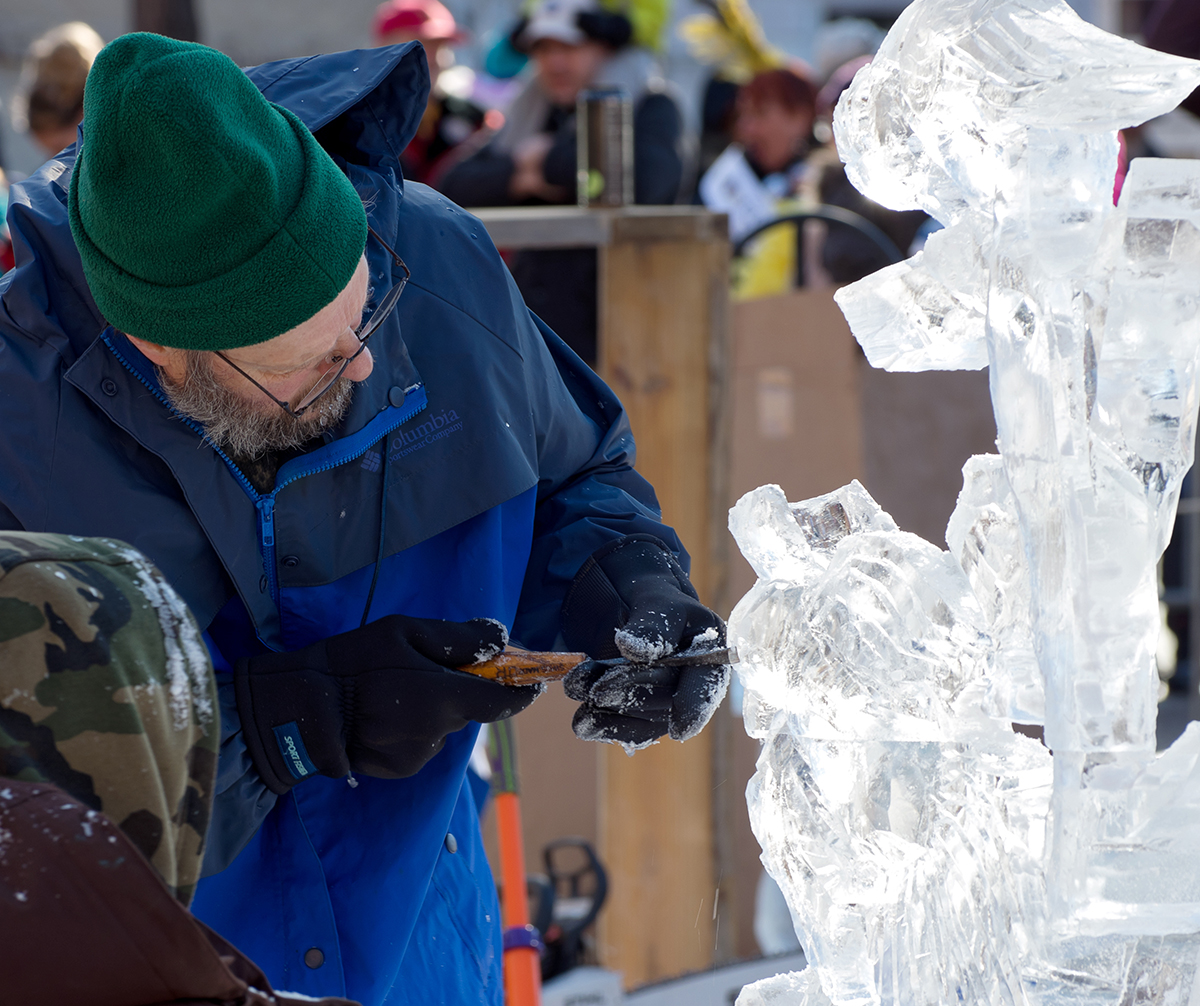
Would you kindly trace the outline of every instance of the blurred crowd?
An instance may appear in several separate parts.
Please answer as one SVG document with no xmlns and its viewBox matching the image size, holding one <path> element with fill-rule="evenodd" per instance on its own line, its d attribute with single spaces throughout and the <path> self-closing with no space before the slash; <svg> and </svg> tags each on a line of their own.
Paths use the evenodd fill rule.
<svg viewBox="0 0 1200 1006">
<path fill-rule="evenodd" d="M 681 21 L 677 27 L 695 58 L 710 68 L 701 95 L 687 95 L 661 75 L 658 62 L 666 43 L 672 0 L 526 0 L 514 22 L 495 38 L 485 39 L 479 71 L 456 63 L 455 52 L 471 40 L 440 0 L 386 0 L 375 13 L 371 34 L 378 46 L 418 41 L 426 51 L 433 89 L 419 131 L 401 157 L 406 177 L 433 186 L 465 207 L 573 204 L 577 202 L 576 101 L 590 88 L 620 88 L 632 103 L 634 200 L 641 204 L 701 203 L 728 214 L 736 252 L 733 297 L 743 299 L 779 293 L 796 286 L 827 286 L 849 282 L 918 250 L 938 224 L 919 212 L 893 213 L 864 198 L 850 185 L 837 154 L 832 127 L 834 107 L 858 70 L 869 62 L 884 37 L 883 25 L 863 18 L 842 18 L 822 25 L 807 63 L 775 48 L 765 39 L 749 0 L 702 0 L 703 12 Z M 82 113 L 83 84 L 103 41 L 89 26 L 75 21 L 50 30 L 30 46 L 11 111 L 15 128 L 27 132 L 48 157 L 73 142 Z M 596 253 L 583 249 L 519 252 L 506 257 L 527 303 L 587 361 L 594 361 L 596 341 Z M 1200 5 L 1191 0 L 1157 0 L 1147 6 L 1141 35 L 1150 46 L 1182 55 L 1200 56 Z M 1117 191 L 1129 156 L 1162 154 L 1145 132 L 1126 132 Z M 698 135 L 685 128 L 689 101 L 700 107 Z M 12 267 L 7 232 L 0 236 L 0 268 Z M 1200 116 L 1200 98 L 1194 95 L 1184 108 Z"/>
</svg>

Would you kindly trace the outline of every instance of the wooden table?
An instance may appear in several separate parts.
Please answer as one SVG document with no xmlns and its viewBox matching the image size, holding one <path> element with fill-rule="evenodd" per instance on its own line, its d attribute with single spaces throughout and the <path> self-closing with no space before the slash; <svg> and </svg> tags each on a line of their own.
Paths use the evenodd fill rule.
<svg viewBox="0 0 1200 1006">
<path fill-rule="evenodd" d="M 727 614 L 727 417 L 730 252 L 726 217 L 700 208 L 675 206 L 590 210 L 566 207 L 484 209 L 476 212 L 497 246 L 506 249 L 589 247 L 598 248 L 598 371 L 624 404 L 637 440 L 637 469 L 655 486 L 665 521 L 676 529 L 692 556 L 692 579 L 704 602 Z M 702 968 L 729 957 L 730 926 L 721 934 L 714 903 L 730 850 L 723 848 L 735 793 L 724 794 L 714 778 L 714 766 L 722 763 L 727 724 L 715 722 L 698 737 L 682 745 L 668 740 L 628 758 L 620 748 L 606 745 L 599 751 L 597 788 L 600 853 L 610 873 L 609 903 L 599 919 L 599 946 L 603 965 L 622 972 L 628 987 Z"/>
</svg>

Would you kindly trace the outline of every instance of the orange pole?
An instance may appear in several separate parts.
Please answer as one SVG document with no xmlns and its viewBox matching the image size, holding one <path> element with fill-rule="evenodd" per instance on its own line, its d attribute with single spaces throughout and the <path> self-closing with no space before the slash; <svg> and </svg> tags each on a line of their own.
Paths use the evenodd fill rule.
<svg viewBox="0 0 1200 1006">
<path fill-rule="evenodd" d="M 529 921 L 519 796 L 514 792 L 499 792 L 494 797 L 503 888 L 502 917 L 505 932 L 526 927 Z M 504 976 L 507 1006 L 541 1006 L 540 958 L 537 949 L 530 946 L 512 946 L 504 951 Z"/>
</svg>

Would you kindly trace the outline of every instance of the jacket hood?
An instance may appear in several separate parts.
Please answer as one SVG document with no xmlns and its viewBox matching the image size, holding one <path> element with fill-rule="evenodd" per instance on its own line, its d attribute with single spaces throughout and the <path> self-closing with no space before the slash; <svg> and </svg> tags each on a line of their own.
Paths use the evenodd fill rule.
<svg viewBox="0 0 1200 1006">
<path fill-rule="evenodd" d="M 415 136 L 426 108 L 431 82 L 424 50 L 417 41 L 403 44 L 282 60 L 248 68 L 245 72 L 268 99 L 296 114 L 330 154 L 350 162 L 395 172 L 397 181 L 401 181 L 400 154 Z"/>
<path fill-rule="evenodd" d="M 283 60 L 248 68 L 245 72 L 268 99 L 296 114 L 337 161 L 368 166 L 394 176 L 397 187 L 403 188 L 399 155 L 416 133 L 428 99 L 430 80 L 424 52 L 419 43 L 413 43 Z M 106 325 L 89 292 L 67 218 L 67 193 L 78 144 L 70 146 L 25 180 L 14 184 L 10 193 L 8 219 L 17 266 L 0 281 L 0 317 L 53 347 L 70 367 Z M 80 126 L 80 137 L 86 137 L 86 124 Z"/>
</svg>

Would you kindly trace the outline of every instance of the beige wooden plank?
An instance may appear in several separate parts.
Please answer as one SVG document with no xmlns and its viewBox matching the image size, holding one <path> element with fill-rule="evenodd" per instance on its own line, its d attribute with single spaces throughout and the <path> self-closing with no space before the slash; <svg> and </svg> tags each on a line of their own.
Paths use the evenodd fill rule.
<svg viewBox="0 0 1200 1006">
<path fill-rule="evenodd" d="M 632 241 L 613 244 L 602 252 L 600 274 L 600 372 L 627 408 L 638 445 L 638 469 L 654 484 L 667 522 L 675 527 L 693 555 L 692 575 L 701 596 L 709 600 L 720 585 L 721 561 L 716 549 L 714 484 L 720 481 L 712 453 L 719 398 L 711 393 L 712 378 L 721 376 L 712 342 L 723 340 L 729 247 L 725 241 Z M 620 748 L 608 747 L 601 753 L 599 826 L 602 854 L 610 872 L 610 901 L 600 925 L 599 944 L 603 963 L 622 972 L 628 987 L 710 965 L 717 937 L 713 914 L 716 881 L 711 731 L 682 745 L 668 740 L 628 758 Z"/>
<path fill-rule="evenodd" d="M 511 249 L 579 247 L 602 247 L 614 241 L 706 241 L 723 239 L 727 233 L 726 218 L 699 207 L 687 206 L 636 206 L 605 210 L 589 210 L 571 206 L 481 208 L 471 211 L 483 224 L 496 247 Z"/>
<path fill-rule="evenodd" d="M 727 217 L 723 214 L 715 214 L 701 207 L 687 206 L 634 206 L 613 212 L 611 239 L 614 243 L 626 241 L 686 241 L 717 242 L 724 241 L 728 235 Z"/>
<path fill-rule="evenodd" d="M 571 206 L 546 206 L 542 207 L 512 207 L 475 209 L 471 211 L 483 224 L 496 247 L 505 249 L 580 247 L 599 247 L 609 243 L 611 231 L 611 213 L 603 211 L 590 211 Z"/>
</svg>

